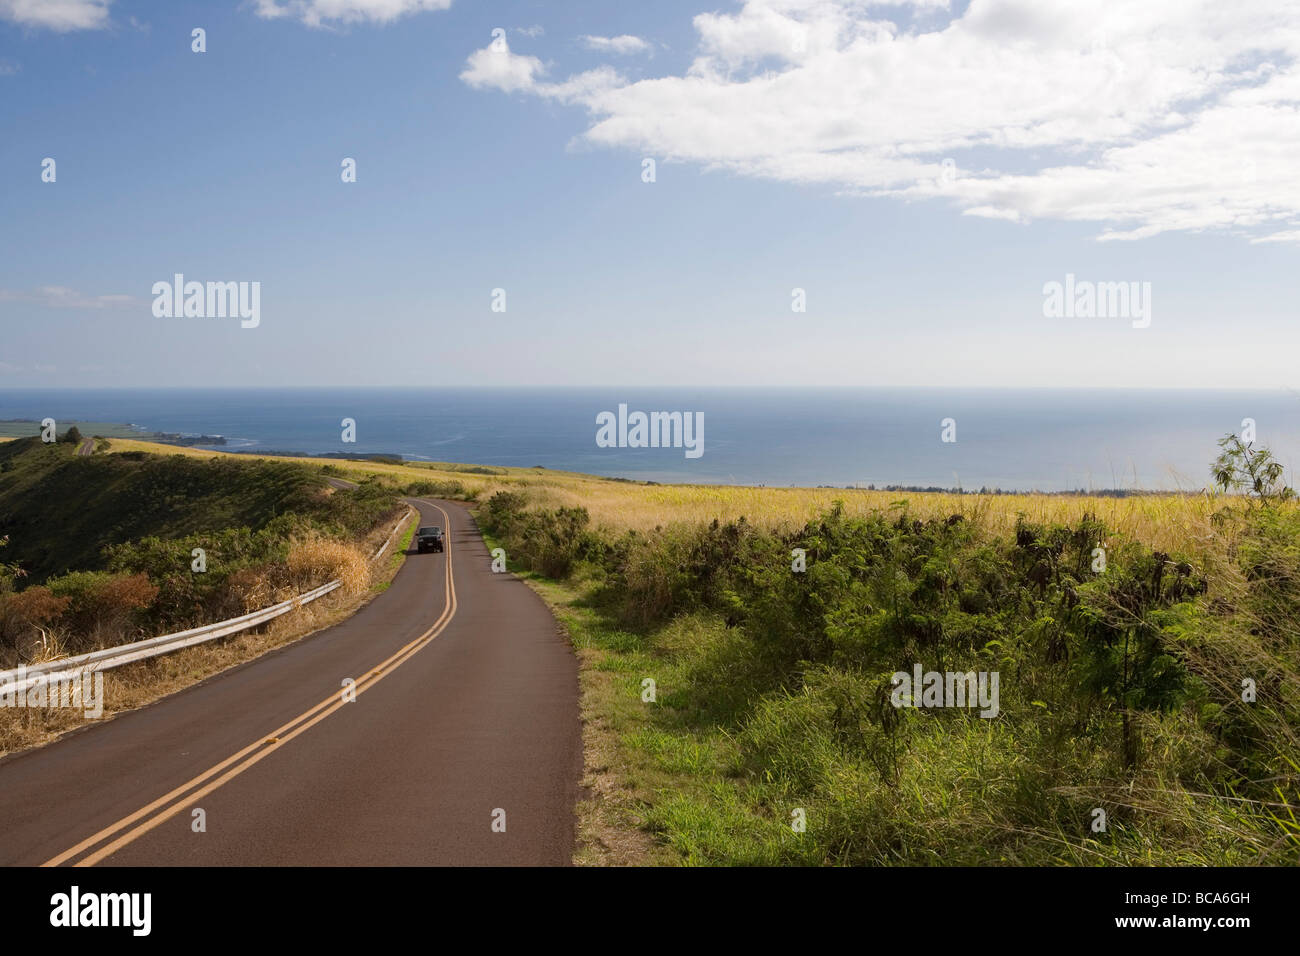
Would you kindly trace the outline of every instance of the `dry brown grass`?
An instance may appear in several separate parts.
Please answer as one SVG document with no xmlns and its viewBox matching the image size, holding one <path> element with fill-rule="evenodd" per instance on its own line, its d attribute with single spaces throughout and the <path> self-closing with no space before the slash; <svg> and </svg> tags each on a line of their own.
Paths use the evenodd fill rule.
<svg viewBox="0 0 1300 956">
<path fill-rule="evenodd" d="M 304 573 L 329 573 L 331 569 L 351 575 L 352 584 L 279 617 L 261 628 L 104 672 L 104 720 L 138 708 L 282 646 L 288 645 L 348 618 L 373 598 L 401 567 L 403 557 L 390 551 L 372 565 L 367 559 L 392 530 L 392 523 L 387 523 L 358 546 L 342 546 L 346 554 L 322 547 L 317 542 L 304 542 L 299 561 Z M 0 756 L 46 744 L 62 735 L 95 724 L 76 708 L 0 708 Z M 409 514 L 402 519 L 399 537 L 417 516 Z M 362 573 L 372 585 L 356 590 Z M 357 556 L 361 556 L 361 569 L 356 568 Z M 58 656 L 56 647 L 51 647 L 51 656 Z"/>
<path fill-rule="evenodd" d="M 357 546 L 331 539 L 318 533 L 292 542 L 287 559 L 287 566 L 297 586 L 304 590 L 315 588 L 338 577 L 343 583 L 343 592 L 350 594 L 361 594 L 370 586 L 370 570 L 368 558 Z"/>
</svg>

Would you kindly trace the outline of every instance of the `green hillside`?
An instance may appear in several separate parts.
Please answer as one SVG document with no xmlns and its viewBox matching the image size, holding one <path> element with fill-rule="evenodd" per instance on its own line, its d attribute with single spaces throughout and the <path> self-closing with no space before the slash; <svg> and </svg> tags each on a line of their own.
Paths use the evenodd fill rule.
<svg viewBox="0 0 1300 956">
<path fill-rule="evenodd" d="M 59 436 L 65 435 L 70 428 L 76 427 L 82 435 L 89 437 L 94 436 L 109 438 L 140 438 L 142 431 L 125 424 L 104 422 L 70 421 L 58 421 L 56 431 Z M 2 420 L 0 424 L 0 438 L 22 438 L 39 435 L 41 431 L 40 422 L 33 420 Z"/>
<path fill-rule="evenodd" d="M 374 509 L 364 508 L 366 515 L 353 514 L 353 493 L 331 493 L 320 470 L 285 462 L 223 458 L 204 460 L 177 455 L 160 456 L 136 452 L 78 457 L 71 443 L 44 444 L 31 438 L 0 444 L 0 537 L 9 536 L 4 559 L 26 571 L 29 585 L 71 570 L 94 570 L 106 567 L 103 547 L 153 536 L 166 539 L 236 528 L 260 529 L 281 515 L 298 515 L 337 526 L 370 527 Z"/>
</svg>

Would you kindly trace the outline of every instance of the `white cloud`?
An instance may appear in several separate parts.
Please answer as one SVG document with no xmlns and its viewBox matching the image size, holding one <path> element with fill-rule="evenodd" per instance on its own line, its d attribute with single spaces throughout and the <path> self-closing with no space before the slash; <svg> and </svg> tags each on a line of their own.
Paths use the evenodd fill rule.
<svg viewBox="0 0 1300 956">
<path fill-rule="evenodd" d="M 497 41 L 501 48 L 495 50 L 492 46 L 473 52 L 467 60 L 467 68 L 459 75 L 463 81 L 475 88 L 494 88 L 505 92 L 536 91 L 538 77 L 545 73 L 545 67 L 537 57 L 514 54 L 503 41 Z"/>
<path fill-rule="evenodd" d="M 957 17 L 942 3 L 915 3 L 912 20 L 883 18 L 900 6 L 863 0 L 747 0 L 735 14 L 702 13 L 693 20 L 700 41 L 696 60 L 680 75 L 628 82 L 609 71 L 545 83 L 540 59 L 523 56 L 490 72 L 472 54 L 465 82 L 576 102 L 591 114 L 586 141 L 778 181 L 829 185 L 848 193 L 952 202 L 966 214 L 1026 222 L 1046 218 L 1097 223 L 1099 239 L 1137 239 L 1163 232 L 1226 229 L 1258 240 L 1295 241 L 1300 194 L 1293 158 L 1300 153 L 1300 5 L 1291 0 L 1144 0 L 1140 5 L 1119 0 L 975 0 Z"/>
<path fill-rule="evenodd" d="M 1285 242 L 1300 242 L 1300 229 L 1292 229 L 1290 230 L 1284 230 L 1271 234 L 1258 237 L 1252 240 L 1252 243 Z"/>
<path fill-rule="evenodd" d="M 255 11 L 258 16 L 269 19 L 288 17 L 296 19 L 311 27 L 320 27 L 331 21 L 343 24 L 359 22 L 386 24 L 408 15 L 428 11 L 446 10 L 451 6 L 452 0 L 255 0 Z"/>
<path fill-rule="evenodd" d="M 540 25 L 533 25 L 529 27 L 516 28 L 516 32 L 531 38 L 537 38 L 545 34 L 544 28 Z"/>
<path fill-rule="evenodd" d="M 0 0 L 0 18 L 28 27 L 45 28 L 60 32 L 87 29 L 98 29 L 107 26 L 110 0 Z"/>
<path fill-rule="evenodd" d="M 567 102 L 586 102 L 605 91 L 622 85 L 623 81 L 615 71 L 606 66 L 574 75 L 560 83 L 544 81 L 547 68 L 539 58 L 514 53 L 502 37 L 483 49 L 475 51 L 468 57 L 466 68 L 460 75 L 461 80 L 476 88 L 489 88 L 507 92 L 525 92 Z"/>
<path fill-rule="evenodd" d="M 94 309 L 128 306 L 142 301 L 133 296 L 120 294 L 86 295 L 67 287 L 57 286 L 43 286 L 28 292 L 17 292 L 0 289 L 0 302 L 9 301 L 24 302 L 52 308 Z"/>
<path fill-rule="evenodd" d="M 21 65 L 15 61 L 4 59 L 0 59 L 0 76 L 14 75 L 21 71 Z"/>
<path fill-rule="evenodd" d="M 652 48 L 648 42 L 638 37 L 627 34 L 613 37 L 608 37 L 585 35 L 579 38 L 587 48 L 601 52 L 609 52 L 623 55 L 649 52 Z"/>
</svg>

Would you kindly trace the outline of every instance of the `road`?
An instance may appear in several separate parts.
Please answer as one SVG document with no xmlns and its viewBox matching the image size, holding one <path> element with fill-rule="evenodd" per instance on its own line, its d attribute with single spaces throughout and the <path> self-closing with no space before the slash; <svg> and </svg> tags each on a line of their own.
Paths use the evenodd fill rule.
<svg viewBox="0 0 1300 956">
<path fill-rule="evenodd" d="M 0 760 L 0 865 L 450 865 L 569 864 L 574 846 L 574 810 L 582 768 L 576 658 L 541 599 L 511 575 L 491 573 L 491 558 L 467 511 L 456 503 L 418 501 L 422 522 L 450 529 L 445 554 L 410 555 L 388 589 L 346 621 L 133 712 L 91 725 L 42 748 Z M 354 700 L 345 700 L 344 679 L 355 680 Z"/>
</svg>

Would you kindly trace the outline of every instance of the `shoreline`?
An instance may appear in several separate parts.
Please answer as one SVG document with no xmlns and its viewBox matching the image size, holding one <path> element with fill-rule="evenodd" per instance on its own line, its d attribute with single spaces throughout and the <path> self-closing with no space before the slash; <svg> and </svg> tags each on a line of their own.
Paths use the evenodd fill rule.
<svg viewBox="0 0 1300 956">
<path fill-rule="evenodd" d="M 1132 497 L 1191 497 L 1206 494 L 1207 486 L 1194 489 L 1103 488 L 1079 488 L 1048 490 L 981 485 L 975 489 L 934 485 L 909 485 L 897 483 L 859 482 L 852 484 L 784 484 L 693 481 L 635 478 L 624 475 L 608 475 L 573 469 L 538 465 L 535 469 L 582 475 L 601 480 L 648 486 L 810 490 L 830 490 L 971 496 L 1027 496 L 1127 498 Z M 337 460 L 399 465 L 427 465 L 452 464 L 462 467 L 497 468 L 524 468 L 528 466 L 504 465 L 497 466 L 458 462 L 441 462 L 423 457 L 411 457 L 401 452 L 350 453 L 339 450 L 313 453 L 304 451 L 267 448 L 229 447 L 227 436 L 155 431 L 134 423 L 74 420 L 59 424 L 59 433 L 75 426 L 87 437 L 130 439 L 202 452 L 270 458 L 302 459 L 306 461 Z M 0 440 L 28 437 L 39 432 L 40 420 L 28 418 L 0 419 Z M 5 426 L 33 426 L 31 431 Z"/>
<path fill-rule="evenodd" d="M 436 461 L 423 458 L 415 459 L 400 453 L 349 453 L 341 451 L 313 453 L 272 449 L 222 448 L 179 441 L 158 443 L 223 454 L 314 461 L 351 461 L 367 463 L 436 467 L 444 464 L 457 468 L 514 469 L 546 471 L 577 475 L 597 480 L 645 486 L 805 490 L 810 491 L 846 491 L 973 496 L 1029 496 L 1126 498 L 1133 497 L 1200 497 L 1206 493 L 1207 488 L 1187 489 L 1081 488 L 1056 490 L 989 488 L 985 486 L 975 489 L 953 487 L 866 483 L 850 485 L 820 484 L 813 485 L 783 484 L 654 480 L 615 475 L 605 475 L 573 469 L 503 465 L 497 466 L 471 462 Z"/>
</svg>

